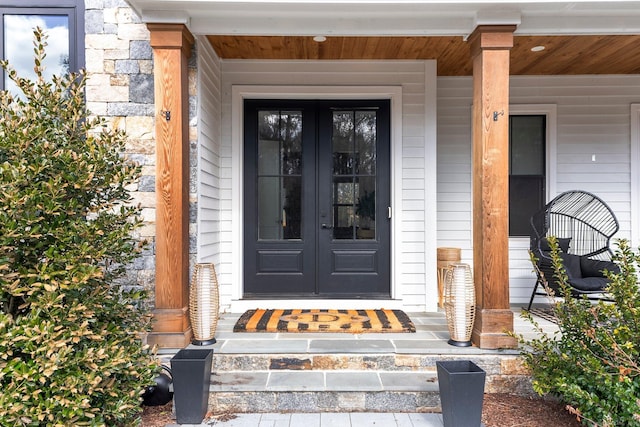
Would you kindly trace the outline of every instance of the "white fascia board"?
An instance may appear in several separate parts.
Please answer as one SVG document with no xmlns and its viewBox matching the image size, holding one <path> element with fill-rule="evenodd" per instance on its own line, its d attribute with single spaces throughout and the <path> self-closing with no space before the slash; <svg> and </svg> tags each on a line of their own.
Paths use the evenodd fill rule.
<svg viewBox="0 0 640 427">
<path fill-rule="evenodd" d="M 640 17 L 637 13 L 632 15 L 618 16 L 600 16 L 596 17 L 590 16 L 575 17 L 557 16 L 533 16 L 523 17 L 522 22 L 516 31 L 516 34 L 527 35 L 571 35 L 604 34 L 623 35 L 636 34 L 640 33 Z"/>
<path fill-rule="evenodd" d="M 345 5 L 351 4 L 358 5 L 389 5 L 393 6 L 405 4 L 424 5 L 430 7 L 438 7 L 442 9 L 461 8 L 478 5 L 492 6 L 499 5 L 525 5 L 529 7 L 536 7 L 536 5 L 551 5 L 555 8 L 576 9 L 586 8 L 590 9 L 599 8 L 606 10 L 623 7 L 633 8 L 637 0 L 534 0 L 406 0 L 126 0 L 129 4 L 141 6 L 143 8 L 153 5 L 158 5 L 180 3 L 188 7 L 192 7 L 200 5 L 266 4 L 273 5 L 287 4 L 314 5 L 318 4 Z"/>
<path fill-rule="evenodd" d="M 412 18 L 402 18 L 384 17 L 370 18 L 365 21 L 346 17 L 328 19 L 324 19 L 313 16 L 288 18 L 277 17 L 263 18 L 230 19 L 214 17 L 195 17 L 191 19 L 190 29 L 194 34 L 225 35 L 255 35 L 314 36 L 319 34 L 329 36 L 392 36 L 463 35 L 468 34 L 470 28 L 473 28 L 473 18 L 460 18 L 456 19 L 416 17 Z"/>
<path fill-rule="evenodd" d="M 479 10 L 475 17 L 474 28 L 481 25 L 519 25 L 521 22 L 521 14 L 518 10 L 514 10 L 506 8 L 502 8 L 498 9 L 487 9 Z"/>
<path fill-rule="evenodd" d="M 564 1 L 470 0 L 431 1 L 427 0 L 282 0 L 278 1 L 262 0 L 127 0 L 145 22 L 175 22 L 186 23 L 194 34 L 269 35 L 286 35 L 403 36 L 468 35 L 478 25 L 519 25 L 516 34 L 538 34 L 551 35 L 574 34 L 636 34 L 640 26 L 640 1 L 634 0 L 603 1 L 585 0 Z"/>
<path fill-rule="evenodd" d="M 141 18 L 143 22 L 148 23 L 156 23 L 179 24 L 184 24 L 190 27 L 191 25 L 191 20 L 188 14 L 184 11 L 166 10 L 155 10 L 153 11 L 143 11 L 141 14 Z"/>
</svg>

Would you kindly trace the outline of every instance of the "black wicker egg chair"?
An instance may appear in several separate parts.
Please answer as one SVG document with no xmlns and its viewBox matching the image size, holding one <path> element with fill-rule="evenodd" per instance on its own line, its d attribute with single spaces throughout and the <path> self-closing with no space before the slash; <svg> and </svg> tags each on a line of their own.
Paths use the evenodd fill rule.
<svg viewBox="0 0 640 427">
<path fill-rule="evenodd" d="M 609 283 L 603 272 L 608 271 L 619 272 L 619 268 L 612 261 L 611 238 L 619 230 L 619 224 L 613 212 L 606 203 L 593 194 L 582 191 L 568 191 L 559 195 L 531 217 L 532 232 L 530 238 L 530 249 L 537 260 L 534 266 L 537 278 L 527 309 L 529 311 L 536 295 L 547 295 L 542 283 L 545 278 L 548 286 L 558 296 L 559 286 L 554 274 L 548 237 L 555 236 L 561 251 L 561 256 L 573 296 L 585 296 L 595 299 L 608 299 L 605 290 Z"/>
</svg>

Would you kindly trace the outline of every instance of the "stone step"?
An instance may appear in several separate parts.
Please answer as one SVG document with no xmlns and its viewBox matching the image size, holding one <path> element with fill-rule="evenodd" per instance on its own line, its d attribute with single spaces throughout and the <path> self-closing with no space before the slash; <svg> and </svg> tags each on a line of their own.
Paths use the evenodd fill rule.
<svg viewBox="0 0 640 427">
<path fill-rule="evenodd" d="M 283 370 L 266 372 L 262 371 L 213 373 L 208 406 L 216 411 L 245 412 L 359 412 L 440 412 L 440 406 L 437 379 L 433 372 L 359 371 L 300 371 Z"/>
<path fill-rule="evenodd" d="M 479 365 L 487 373 L 485 392 L 513 392 L 519 388 L 525 395 L 530 388 L 530 381 L 526 372 L 519 368 L 518 358 L 512 354 L 500 355 L 477 355 L 469 358 L 434 355 L 372 354 L 295 354 L 291 355 L 245 354 L 214 354 L 209 400 L 210 408 L 215 411 L 248 412 L 349 412 L 359 411 L 380 412 L 440 412 L 440 404 L 436 365 L 437 360 L 468 359 Z"/>
<path fill-rule="evenodd" d="M 427 392 L 357 391 L 348 392 L 330 391 L 322 391 L 294 392 L 290 391 L 240 392 L 221 392 L 211 393 L 209 397 L 209 407 L 211 411 L 218 412 L 245 413 L 307 413 L 328 412 L 332 413 L 341 412 L 378 412 L 382 413 L 397 412 L 423 412 L 428 413 L 441 412 L 439 395 L 437 391 Z"/>
</svg>

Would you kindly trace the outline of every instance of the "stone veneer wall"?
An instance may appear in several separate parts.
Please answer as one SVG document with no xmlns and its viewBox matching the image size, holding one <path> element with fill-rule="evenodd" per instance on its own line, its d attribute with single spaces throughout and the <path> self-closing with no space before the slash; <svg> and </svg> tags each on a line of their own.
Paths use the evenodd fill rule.
<svg viewBox="0 0 640 427">
<path fill-rule="evenodd" d="M 155 240 L 156 198 L 155 185 L 156 163 L 153 53 L 149 41 L 149 32 L 146 26 L 124 0 L 85 0 L 85 42 L 86 68 L 88 76 L 86 92 L 88 108 L 93 114 L 104 117 L 113 128 L 123 129 L 127 135 L 126 155 L 141 165 L 142 175 L 137 185 L 131 188 L 134 203 L 140 203 L 144 225 L 139 231 L 139 238 L 148 240 L 149 245 L 142 255 L 128 270 L 124 283 L 143 287 L 151 292 L 152 298 L 155 285 Z M 190 200 L 190 264 L 194 265 L 196 248 L 196 197 L 197 133 L 195 49 L 189 64 L 189 78 Z"/>
</svg>

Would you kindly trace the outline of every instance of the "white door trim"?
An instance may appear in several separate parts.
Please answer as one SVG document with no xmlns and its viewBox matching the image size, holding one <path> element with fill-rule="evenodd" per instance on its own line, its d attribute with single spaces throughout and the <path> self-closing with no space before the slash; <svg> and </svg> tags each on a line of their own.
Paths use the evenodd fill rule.
<svg viewBox="0 0 640 427">
<path fill-rule="evenodd" d="M 309 86 L 233 85 L 231 102 L 232 120 L 232 231 L 233 235 L 232 256 L 232 281 L 233 285 L 231 312 L 244 310 L 247 303 L 242 301 L 243 279 L 243 204 L 242 200 L 243 178 L 243 100 L 249 99 L 389 99 L 391 103 L 391 201 L 393 214 L 391 220 L 391 294 L 393 300 L 401 300 L 399 259 L 397 255 L 399 251 L 402 198 L 402 86 Z M 287 301 L 278 301 L 278 308 L 302 308 L 301 304 L 312 303 L 316 309 L 323 301 L 316 300 L 310 301 L 291 300 Z M 331 307 L 336 307 L 337 301 L 331 300 Z M 251 308 L 255 308 L 255 302 L 249 302 Z M 376 300 L 379 307 L 383 301 Z M 288 304 L 292 307 L 286 307 L 282 304 Z M 260 301 L 264 304 L 270 301 Z M 368 304 L 373 302 L 361 301 Z M 385 306 L 389 306 L 385 301 Z"/>
</svg>

